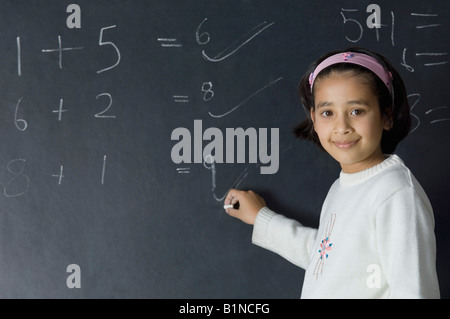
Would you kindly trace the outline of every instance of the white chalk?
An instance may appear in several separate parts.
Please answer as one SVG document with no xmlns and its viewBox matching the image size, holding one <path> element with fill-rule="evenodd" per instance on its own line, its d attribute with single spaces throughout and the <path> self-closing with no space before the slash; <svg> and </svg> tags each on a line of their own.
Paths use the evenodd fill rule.
<svg viewBox="0 0 450 319">
<path fill-rule="evenodd" d="M 227 209 L 234 208 L 234 205 L 224 205 L 224 209 Z"/>
</svg>

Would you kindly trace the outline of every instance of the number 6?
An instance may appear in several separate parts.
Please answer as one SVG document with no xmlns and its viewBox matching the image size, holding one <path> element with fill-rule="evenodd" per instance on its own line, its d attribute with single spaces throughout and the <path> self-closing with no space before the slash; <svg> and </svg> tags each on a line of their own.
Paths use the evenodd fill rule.
<svg viewBox="0 0 450 319">
<path fill-rule="evenodd" d="M 18 119 L 18 109 L 21 102 L 23 98 L 22 96 L 18 101 L 18 102 L 15 109 L 15 125 L 17 129 L 21 131 L 25 131 L 27 129 L 28 125 L 27 121 L 23 119 Z M 23 125 L 18 125 L 21 124 Z"/>
<path fill-rule="evenodd" d="M 207 44 L 210 40 L 210 35 L 208 32 L 204 32 L 200 34 L 200 29 L 203 24 L 207 21 L 207 18 L 205 18 L 199 25 L 197 28 L 196 33 L 196 40 L 199 45 L 203 45 Z M 207 38 L 205 40 L 201 40 L 202 36 L 203 37 Z"/>
</svg>

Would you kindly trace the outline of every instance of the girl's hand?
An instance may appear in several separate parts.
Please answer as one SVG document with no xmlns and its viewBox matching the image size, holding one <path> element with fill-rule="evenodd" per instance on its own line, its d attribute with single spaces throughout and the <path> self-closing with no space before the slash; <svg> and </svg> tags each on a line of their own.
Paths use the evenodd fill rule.
<svg viewBox="0 0 450 319">
<path fill-rule="evenodd" d="M 257 215 L 261 208 L 265 207 L 266 205 L 265 201 L 257 194 L 252 191 L 242 191 L 234 189 L 231 189 L 227 195 L 224 204 L 227 205 L 233 205 L 239 202 L 239 209 L 229 208 L 225 210 L 229 215 L 239 219 L 248 224 L 254 225 L 255 220 Z"/>
</svg>

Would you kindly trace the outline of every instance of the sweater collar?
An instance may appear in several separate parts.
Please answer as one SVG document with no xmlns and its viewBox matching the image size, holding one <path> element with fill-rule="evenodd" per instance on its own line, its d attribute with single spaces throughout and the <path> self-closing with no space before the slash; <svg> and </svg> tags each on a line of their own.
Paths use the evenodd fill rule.
<svg viewBox="0 0 450 319">
<path fill-rule="evenodd" d="M 403 164 L 403 161 L 396 155 L 389 155 L 383 162 L 365 170 L 355 173 L 345 173 L 341 170 L 339 181 L 340 181 L 340 185 L 345 187 L 354 185 L 358 184 L 367 180 L 390 167 L 391 167 L 397 164 Z"/>
</svg>

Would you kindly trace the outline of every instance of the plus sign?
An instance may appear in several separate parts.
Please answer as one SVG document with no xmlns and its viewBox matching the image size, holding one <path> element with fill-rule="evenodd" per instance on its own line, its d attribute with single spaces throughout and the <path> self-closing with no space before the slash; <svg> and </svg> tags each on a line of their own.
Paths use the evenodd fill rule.
<svg viewBox="0 0 450 319">
<path fill-rule="evenodd" d="M 62 36 L 58 35 L 58 48 L 56 49 L 43 49 L 42 52 L 45 53 L 58 52 L 59 54 L 59 68 L 62 69 L 62 53 L 63 51 L 80 50 L 85 48 L 83 47 L 71 47 L 63 48 L 62 45 L 61 37 Z"/>
<path fill-rule="evenodd" d="M 67 109 L 63 109 L 63 99 L 60 99 L 59 109 L 58 110 L 54 110 L 51 112 L 56 113 L 58 113 L 58 121 L 61 121 L 62 119 L 62 114 L 63 112 L 67 112 L 68 111 Z"/>
</svg>

